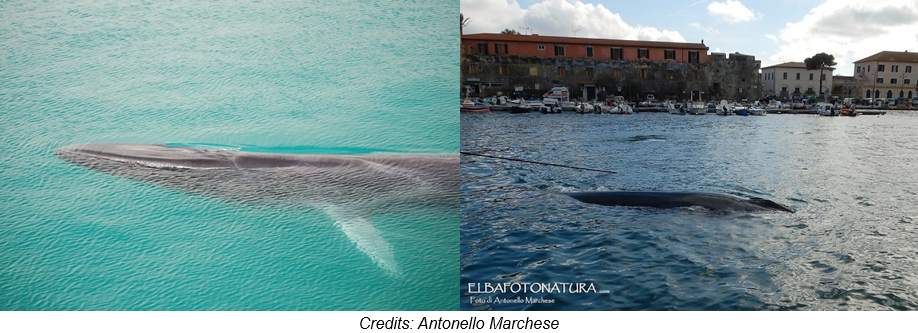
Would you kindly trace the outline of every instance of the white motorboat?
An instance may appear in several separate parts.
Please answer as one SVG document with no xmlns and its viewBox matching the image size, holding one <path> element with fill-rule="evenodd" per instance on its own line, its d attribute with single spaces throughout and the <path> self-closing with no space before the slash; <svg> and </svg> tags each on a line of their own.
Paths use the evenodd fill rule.
<svg viewBox="0 0 918 333">
<path fill-rule="evenodd" d="M 685 114 L 684 111 L 679 108 L 671 101 L 666 101 L 665 103 L 664 101 L 664 106 L 670 114 L 683 115 Z"/>
<path fill-rule="evenodd" d="M 706 115 L 709 108 L 705 105 L 701 103 L 694 103 L 689 105 L 686 109 L 686 114 L 699 115 Z"/>
<path fill-rule="evenodd" d="M 595 106 L 589 103 L 585 103 L 581 102 L 575 106 L 575 112 L 582 113 L 580 114 L 587 113 L 593 113 L 595 110 Z"/>
<path fill-rule="evenodd" d="M 777 113 L 783 108 L 783 106 L 782 102 L 773 100 L 768 103 L 768 105 L 764 108 L 766 112 L 770 112 Z"/>
<path fill-rule="evenodd" d="M 562 108 L 561 104 L 559 100 L 555 98 L 549 98 L 547 97 L 542 99 L 542 106 L 539 108 L 542 113 L 562 113 Z"/>
<path fill-rule="evenodd" d="M 748 108 L 748 114 L 750 115 L 759 116 L 763 116 L 767 114 L 767 112 L 765 109 L 757 107 L 751 107 L 753 108 Z"/>
<path fill-rule="evenodd" d="M 619 113 L 622 114 L 633 114 L 635 113 L 633 108 L 630 105 L 626 104 L 620 104 L 616 106 L 619 108 Z"/>
<path fill-rule="evenodd" d="M 518 99 L 509 102 L 510 108 L 510 113 L 526 113 L 530 112 L 534 110 L 539 110 L 542 106 L 542 102 L 537 99 L 533 99 L 529 100 Z"/>
</svg>

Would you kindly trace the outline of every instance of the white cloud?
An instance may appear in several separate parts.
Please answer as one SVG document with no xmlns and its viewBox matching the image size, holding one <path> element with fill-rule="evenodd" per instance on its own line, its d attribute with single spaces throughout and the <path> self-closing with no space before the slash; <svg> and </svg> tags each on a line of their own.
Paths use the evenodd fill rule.
<svg viewBox="0 0 918 333">
<path fill-rule="evenodd" d="M 729 23 L 735 23 L 751 21 L 761 17 L 761 14 L 757 14 L 745 6 L 742 2 L 735 0 L 727 0 L 724 2 L 712 2 L 706 7 L 709 14 Z"/>
<path fill-rule="evenodd" d="M 520 32 L 556 36 L 575 36 L 582 37 L 639 40 L 652 40 L 685 42 L 684 38 L 678 31 L 660 30 L 653 27 L 631 26 L 624 21 L 619 14 L 614 13 L 600 4 L 596 5 L 584 3 L 578 0 L 543 0 L 532 5 L 527 9 L 522 9 L 517 0 L 460 0 L 460 12 L 470 19 L 469 24 L 465 29 L 464 33 L 497 33 L 506 29 L 513 29 Z"/>
<path fill-rule="evenodd" d="M 719 35 L 720 33 L 719 31 L 713 28 L 709 27 L 705 27 L 700 24 L 701 23 L 694 22 L 689 24 L 690 27 L 698 29 L 707 33 L 710 35 Z"/>
<path fill-rule="evenodd" d="M 838 65 L 835 75 L 853 75 L 853 62 L 882 51 L 918 51 L 918 36 L 914 36 L 918 28 L 918 3 L 895 0 L 878 0 L 867 2 L 856 0 L 832 0 L 814 8 L 798 22 L 787 23 L 780 33 L 779 40 L 782 44 L 774 55 L 768 59 L 774 63 L 780 63 L 790 61 L 801 61 L 818 53 L 823 52 L 833 55 Z"/>
</svg>

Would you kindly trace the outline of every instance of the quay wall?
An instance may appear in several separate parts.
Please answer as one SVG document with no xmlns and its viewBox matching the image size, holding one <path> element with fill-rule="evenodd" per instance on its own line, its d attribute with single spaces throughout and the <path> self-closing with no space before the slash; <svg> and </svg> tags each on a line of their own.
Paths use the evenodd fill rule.
<svg viewBox="0 0 918 333">
<path fill-rule="evenodd" d="M 565 86 L 569 88 L 574 98 L 585 99 L 604 98 L 610 96 L 623 96 L 627 99 L 639 100 L 648 94 L 654 94 L 658 100 L 667 97 L 685 100 L 694 99 L 712 100 L 727 99 L 739 101 L 745 99 L 752 101 L 763 96 L 759 71 L 760 63 L 752 55 L 712 53 L 708 62 L 702 63 L 636 61 L 601 59 L 537 57 L 533 56 L 466 54 L 461 55 L 462 96 L 468 93 L 472 96 L 509 95 L 520 89 L 537 97 L 554 86 Z"/>
</svg>

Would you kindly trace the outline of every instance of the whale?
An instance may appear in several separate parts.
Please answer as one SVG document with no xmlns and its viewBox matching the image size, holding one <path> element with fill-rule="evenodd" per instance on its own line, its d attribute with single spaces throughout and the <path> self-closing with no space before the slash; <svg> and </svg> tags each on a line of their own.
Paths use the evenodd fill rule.
<svg viewBox="0 0 918 333">
<path fill-rule="evenodd" d="M 700 192 L 665 192 L 643 191 L 598 191 L 594 192 L 577 192 L 567 193 L 568 196 L 585 203 L 609 206 L 624 206 L 668 208 L 699 206 L 715 211 L 732 211 L 745 212 L 766 211 L 795 212 L 791 209 L 768 199 L 753 197 L 748 199 L 724 194 Z"/>
<path fill-rule="evenodd" d="M 169 145 L 126 143 L 88 143 L 60 147 L 53 151 L 58 157 L 77 166 L 100 172 L 196 195 L 209 196 L 233 203 L 315 208 L 325 212 L 353 243 L 380 268 L 393 275 L 399 275 L 398 264 L 391 246 L 374 225 L 373 217 L 383 212 L 401 212 L 413 209 L 441 209 L 445 212 L 459 212 L 459 158 L 453 154 L 292 154 L 249 152 Z"/>
</svg>

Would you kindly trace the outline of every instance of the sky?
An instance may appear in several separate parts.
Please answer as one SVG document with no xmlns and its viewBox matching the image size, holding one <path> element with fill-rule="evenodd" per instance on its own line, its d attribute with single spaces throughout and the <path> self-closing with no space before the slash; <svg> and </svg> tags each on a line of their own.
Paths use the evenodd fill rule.
<svg viewBox="0 0 918 333">
<path fill-rule="evenodd" d="M 469 21 L 463 33 L 498 33 L 506 29 L 512 29 L 524 34 L 618 39 L 693 42 L 705 42 L 710 52 L 741 53 L 755 56 L 765 67 L 786 62 L 802 62 L 807 58 L 822 52 L 833 55 L 837 64 L 834 75 L 854 75 L 853 62 L 882 51 L 900 51 L 918 52 L 918 0 L 783 0 L 761 1 L 739 0 L 460 0 L 460 11 Z"/>
</svg>

